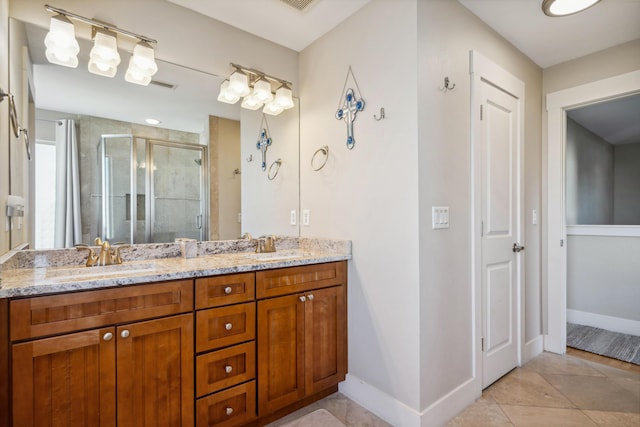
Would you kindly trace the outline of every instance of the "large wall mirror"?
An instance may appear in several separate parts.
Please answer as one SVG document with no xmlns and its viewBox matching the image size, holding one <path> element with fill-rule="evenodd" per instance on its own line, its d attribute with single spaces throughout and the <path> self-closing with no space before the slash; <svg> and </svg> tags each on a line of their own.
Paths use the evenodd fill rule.
<svg viewBox="0 0 640 427">
<path fill-rule="evenodd" d="M 215 100 L 222 77 L 181 64 L 174 64 L 157 59 L 158 71 L 149 86 L 134 85 L 123 80 L 124 66 L 113 79 L 87 73 L 86 64 L 92 42 L 80 39 L 79 67 L 73 69 L 52 64 L 46 61 L 44 39 L 48 29 L 12 18 L 10 22 L 11 43 L 12 60 L 22 60 L 22 65 L 11 64 L 10 81 L 23 87 L 23 101 L 33 113 L 30 122 L 32 144 L 35 148 L 28 178 L 33 207 L 28 239 L 31 248 L 69 247 L 80 242 L 91 243 L 96 236 L 111 240 L 135 243 L 169 242 L 182 236 L 202 240 L 233 239 L 248 231 L 255 236 L 267 234 L 299 235 L 299 227 L 291 222 L 291 211 L 299 209 L 299 105 L 277 116 L 263 116 L 262 112 L 246 110 Z M 255 147 L 266 119 L 274 143 L 268 148 L 267 169 L 271 168 L 272 176 L 261 168 L 261 152 Z M 122 63 L 127 62 L 130 52 L 121 51 Z M 147 124 L 146 119 L 157 119 L 159 124 Z M 29 70 L 18 77 L 15 70 Z"/>
</svg>

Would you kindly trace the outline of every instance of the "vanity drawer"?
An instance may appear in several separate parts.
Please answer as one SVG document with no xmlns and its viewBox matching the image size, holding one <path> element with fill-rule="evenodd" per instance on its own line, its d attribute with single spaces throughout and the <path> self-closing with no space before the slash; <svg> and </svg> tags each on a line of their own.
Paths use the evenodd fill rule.
<svg viewBox="0 0 640 427">
<path fill-rule="evenodd" d="M 307 291 L 313 289 L 335 286 L 335 285 L 346 284 L 347 279 L 346 272 L 346 261 L 327 263 L 260 271 L 256 273 L 256 298 L 260 299 L 289 294 Z"/>
<path fill-rule="evenodd" d="M 255 339 L 256 315 L 256 306 L 255 302 L 248 303 L 198 311 L 196 314 L 196 352 L 203 352 L 236 344 Z"/>
<path fill-rule="evenodd" d="M 221 276 L 216 276 L 196 279 L 196 309 L 200 309 L 220 306 L 245 302 L 253 300 L 255 293 L 255 273 L 246 273 L 242 274 L 237 274 Z"/>
<path fill-rule="evenodd" d="M 250 342 L 197 356 L 196 361 L 196 396 L 200 397 L 246 381 L 255 379 L 255 342 Z"/>
<path fill-rule="evenodd" d="M 256 381 L 251 381 L 197 400 L 196 405 L 196 419 L 198 427 L 206 427 L 210 426 L 223 427 L 241 426 L 256 418 Z"/>
<path fill-rule="evenodd" d="M 182 280 L 154 284 L 134 285 L 123 287 L 82 292 L 78 292 L 13 300 L 10 303 L 10 324 L 12 341 L 82 330 L 120 323 L 178 314 L 193 310 L 193 280 Z"/>
</svg>

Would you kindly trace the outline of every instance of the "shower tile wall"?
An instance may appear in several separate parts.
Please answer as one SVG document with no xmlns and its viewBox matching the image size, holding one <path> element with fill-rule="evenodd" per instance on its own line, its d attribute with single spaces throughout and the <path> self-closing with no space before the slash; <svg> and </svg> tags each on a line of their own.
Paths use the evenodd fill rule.
<svg viewBox="0 0 640 427">
<path fill-rule="evenodd" d="M 98 234 L 98 225 L 96 220 L 101 206 L 101 199 L 99 187 L 98 146 L 102 134 L 131 134 L 139 137 L 197 144 L 199 143 L 199 135 L 197 134 L 153 127 L 106 119 L 88 116 L 76 116 L 75 120 L 78 125 L 78 138 L 80 154 L 81 205 L 82 213 L 82 227 L 83 241 L 90 244 Z M 175 185 L 182 185 L 180 182 Z"/>
</svg>

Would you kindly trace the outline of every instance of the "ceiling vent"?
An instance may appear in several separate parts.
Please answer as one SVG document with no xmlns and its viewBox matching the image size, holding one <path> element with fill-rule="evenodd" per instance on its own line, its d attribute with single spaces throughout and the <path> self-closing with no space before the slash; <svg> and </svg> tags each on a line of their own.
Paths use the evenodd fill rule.
<svg viewBox="0 0 640 427">
<path fill-rule="evenodd" d="M 295 8 L 296 9 L 301 11 L 305 11 L 310 5 L 316 1 L 317 0 L 280 0 L 284 3 Z"/>
<path fill-rule="evenodd" d="M 151 80 L 149 84 L 154 85 L 169 89 L 174 89 L 178 86 L 173 84 L 172 84 L 155 80 Z"/>
</svg>

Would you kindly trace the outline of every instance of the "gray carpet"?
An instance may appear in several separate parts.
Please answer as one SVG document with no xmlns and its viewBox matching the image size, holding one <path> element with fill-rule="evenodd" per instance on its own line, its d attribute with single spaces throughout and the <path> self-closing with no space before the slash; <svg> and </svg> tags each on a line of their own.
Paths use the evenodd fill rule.
<svg viewBox="0 0 640 427">
<path fill-rule="evenodd" d="M 640 336 L 631 335 L 613 332 L 589 326 L 567 323 L 567 346 L 593 353 L 640 365 Z"/>
</svg>

